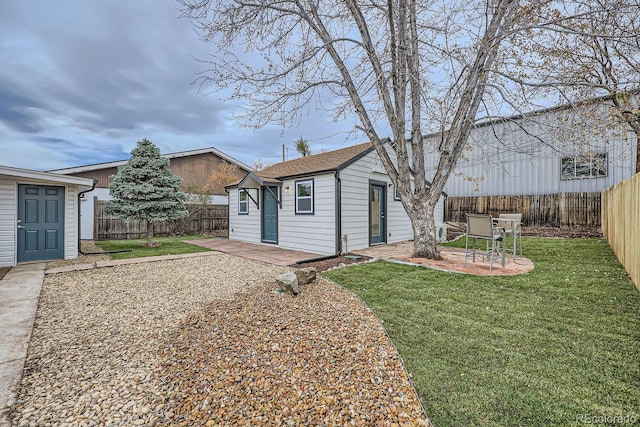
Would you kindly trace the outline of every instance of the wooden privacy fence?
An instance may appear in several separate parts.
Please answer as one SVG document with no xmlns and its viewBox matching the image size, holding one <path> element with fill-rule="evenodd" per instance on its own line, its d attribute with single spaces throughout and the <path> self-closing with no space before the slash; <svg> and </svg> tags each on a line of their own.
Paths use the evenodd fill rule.
<svg viewBox="0 0 640 427">
<path fill-rule="evenodd" d="M 585 227 L 599 227 L 601 223 L 601 193 L 555 193 L 557 194 L 506 196 L 447 197 L 445 221 L 458 222 L 466 222 L 466 213 L 483 213 L 497 216 L 501 213 L 522 213 L 524 226 L 541 227 L 545 226 L 569 228 L 578 226 Z"/>
<path fill-rule="evenodd" d="M 602 225 L 603 233 L 617 257 L 628 273 L 635 285 L 640 291 L 640 174 L 636 174 L 628 180 L 609 188 L 602 193 Z"/>
<path fill-rule="evenodd" d="M 188 234 L 203 234 L 218 231 L 228 230 L 228 205 L 206 205 L 202 206 L 192 205 L 185 205 L 190 212 L 190 216 L 181 220 L 156 223 L 154 227 L 154 235 L 161 236 Z M 96 200 L 94 204 L 94 239 L 131 239 L 142 238 L 146 236 L 146 224 L 142 221 L 126 221 L 107 214 L 104 211 L 107 201 Z"/>
</svg>

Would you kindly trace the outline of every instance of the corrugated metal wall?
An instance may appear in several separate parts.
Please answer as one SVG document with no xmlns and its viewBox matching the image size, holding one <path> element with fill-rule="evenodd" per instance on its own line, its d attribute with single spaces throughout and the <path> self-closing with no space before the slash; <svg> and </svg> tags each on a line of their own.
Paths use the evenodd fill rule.
<svg viewBox="0 0 640 427">
<path fill-rule="evenodd" d="M 536 195 L 566 193 L 584 193 L 599 192 L 635 174 L 636 156 L 636 136 L 623 125 L 609 125 L 605 120 L 608 116 L 608 107 L 600 105 L 602 116 L 602 126 L 596 126 L 594 120 L 590 121 L 591 126 L 576 120 L 576 113 L 571 110 L 552 111 L 513 121 L 506 121 L 478 127 L 472 132 L 468 146 L 445 187 L 445 191 L 451 197 L 472 196 L 523 195 Z M 607 153 L 607 177 L 575 179 L 571 180 L 561 179 L 561 164 L 562 158 L 587 153 Z M 437 163 L 436 136 L 426 140 L 426 173 L 434 170 Z"/>
</svg>

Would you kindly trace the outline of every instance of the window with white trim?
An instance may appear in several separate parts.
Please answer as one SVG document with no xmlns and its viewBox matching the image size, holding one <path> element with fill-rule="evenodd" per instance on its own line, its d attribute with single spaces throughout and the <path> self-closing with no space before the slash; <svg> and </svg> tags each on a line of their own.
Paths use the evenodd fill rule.
<svg viewBox="0 0 640 427">
<path fill-rule="evenodd" d="M 592 153 L 583 155 L 562 158 L 561 163 L 561 180 L 569 180 L 589 178 L 599 178 L 607 176 L 607 153 Z"/>
<path fill-rule="evenodd" d="M 314 179 L 295 181 L 295 214 L 314 214 Z"/>
<path fill-rule="evenodd" d="M 247 214 L 249 213 L 248 208 L 248 195 L 246 190 L 241 189 L 239 192 L 238 214 Z"/>
<path fill-rule="evenodd" d="M 401 198 L 398 192 L 398 189 L 395 185 L 394 187 L 394 201 L 400 201 L 401 199 Z"/>
</svg>

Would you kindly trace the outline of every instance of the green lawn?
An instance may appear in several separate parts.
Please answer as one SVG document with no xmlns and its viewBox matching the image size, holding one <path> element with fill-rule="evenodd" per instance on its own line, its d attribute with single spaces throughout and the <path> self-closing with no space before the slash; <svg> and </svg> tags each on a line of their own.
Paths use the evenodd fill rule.
<svg viewBox="0 0 640 427">
<path fill-rule="evenodd" d="M 537 426 L 598 424 L 596 416 L 624 416 L 640 424 L 640 294 L 603 239 L 544 239 L 524 238 L 524 255 L 533 260 L 536 267 L 529 274 L 511 277 L 484 277 L 465 275 L 385 262 L 378 262 L 335 270 L 324 274 L 362 297 L 380 318 L 403 358 L 430 418 L 436 427 L 453 426 Z"/>
<path fill-rule="evenodd" d="M 114 240 L 96 241 L 96 243 L 103 251 L 122 250 L 131 250 L 131 252 L 126 252 L 109 254 L 110 258 L 114 260 L 163 255 L 171 255 L 191 253 L 209 251 L 210 249 L 185 243 L 182 240 L 189 240 L 210 238 L 210 236 L 193 235 L 191 236 L 167 237 L 153 237 L 154 244 L 159 243 L 163 246 L 150 248 L 141 246 L 146 244 L 146 239 Z"/>
</svg>

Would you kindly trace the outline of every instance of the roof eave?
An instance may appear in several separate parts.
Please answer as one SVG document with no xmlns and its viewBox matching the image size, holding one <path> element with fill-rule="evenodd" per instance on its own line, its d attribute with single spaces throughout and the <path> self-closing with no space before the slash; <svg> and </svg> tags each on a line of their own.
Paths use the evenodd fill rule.
<svg viewBox="0 0 640 427">
<path fill-rule="evenodd" d="M 66 175 L 40 171 L 4 166 L 0 166 L 0 175 L 4 175 L 9 176 L 28 179 L 32 179 L 57 183 L 60 183 L 76 185 L 83 187 L 90 188 L 93 186 L 93 180 L 88 178 L 74 177 Z"/>
<path fill-rule="evenodd" d="M 253 168 L 212 147 L 207 148 L 187 151 L 164 154 L 160 156 L 168 159 L 185 157 L 202 154 L 211 153 L 247 171 L 253 171 Z M 50 170 L 51 173 L 70 174 L 88 172 L 104 169 L 113 168 L 125 165 L 129 160 L 118 160 L 120 161 L 106 162 L 93 164 L 74 167 Z"/>
</svg>

